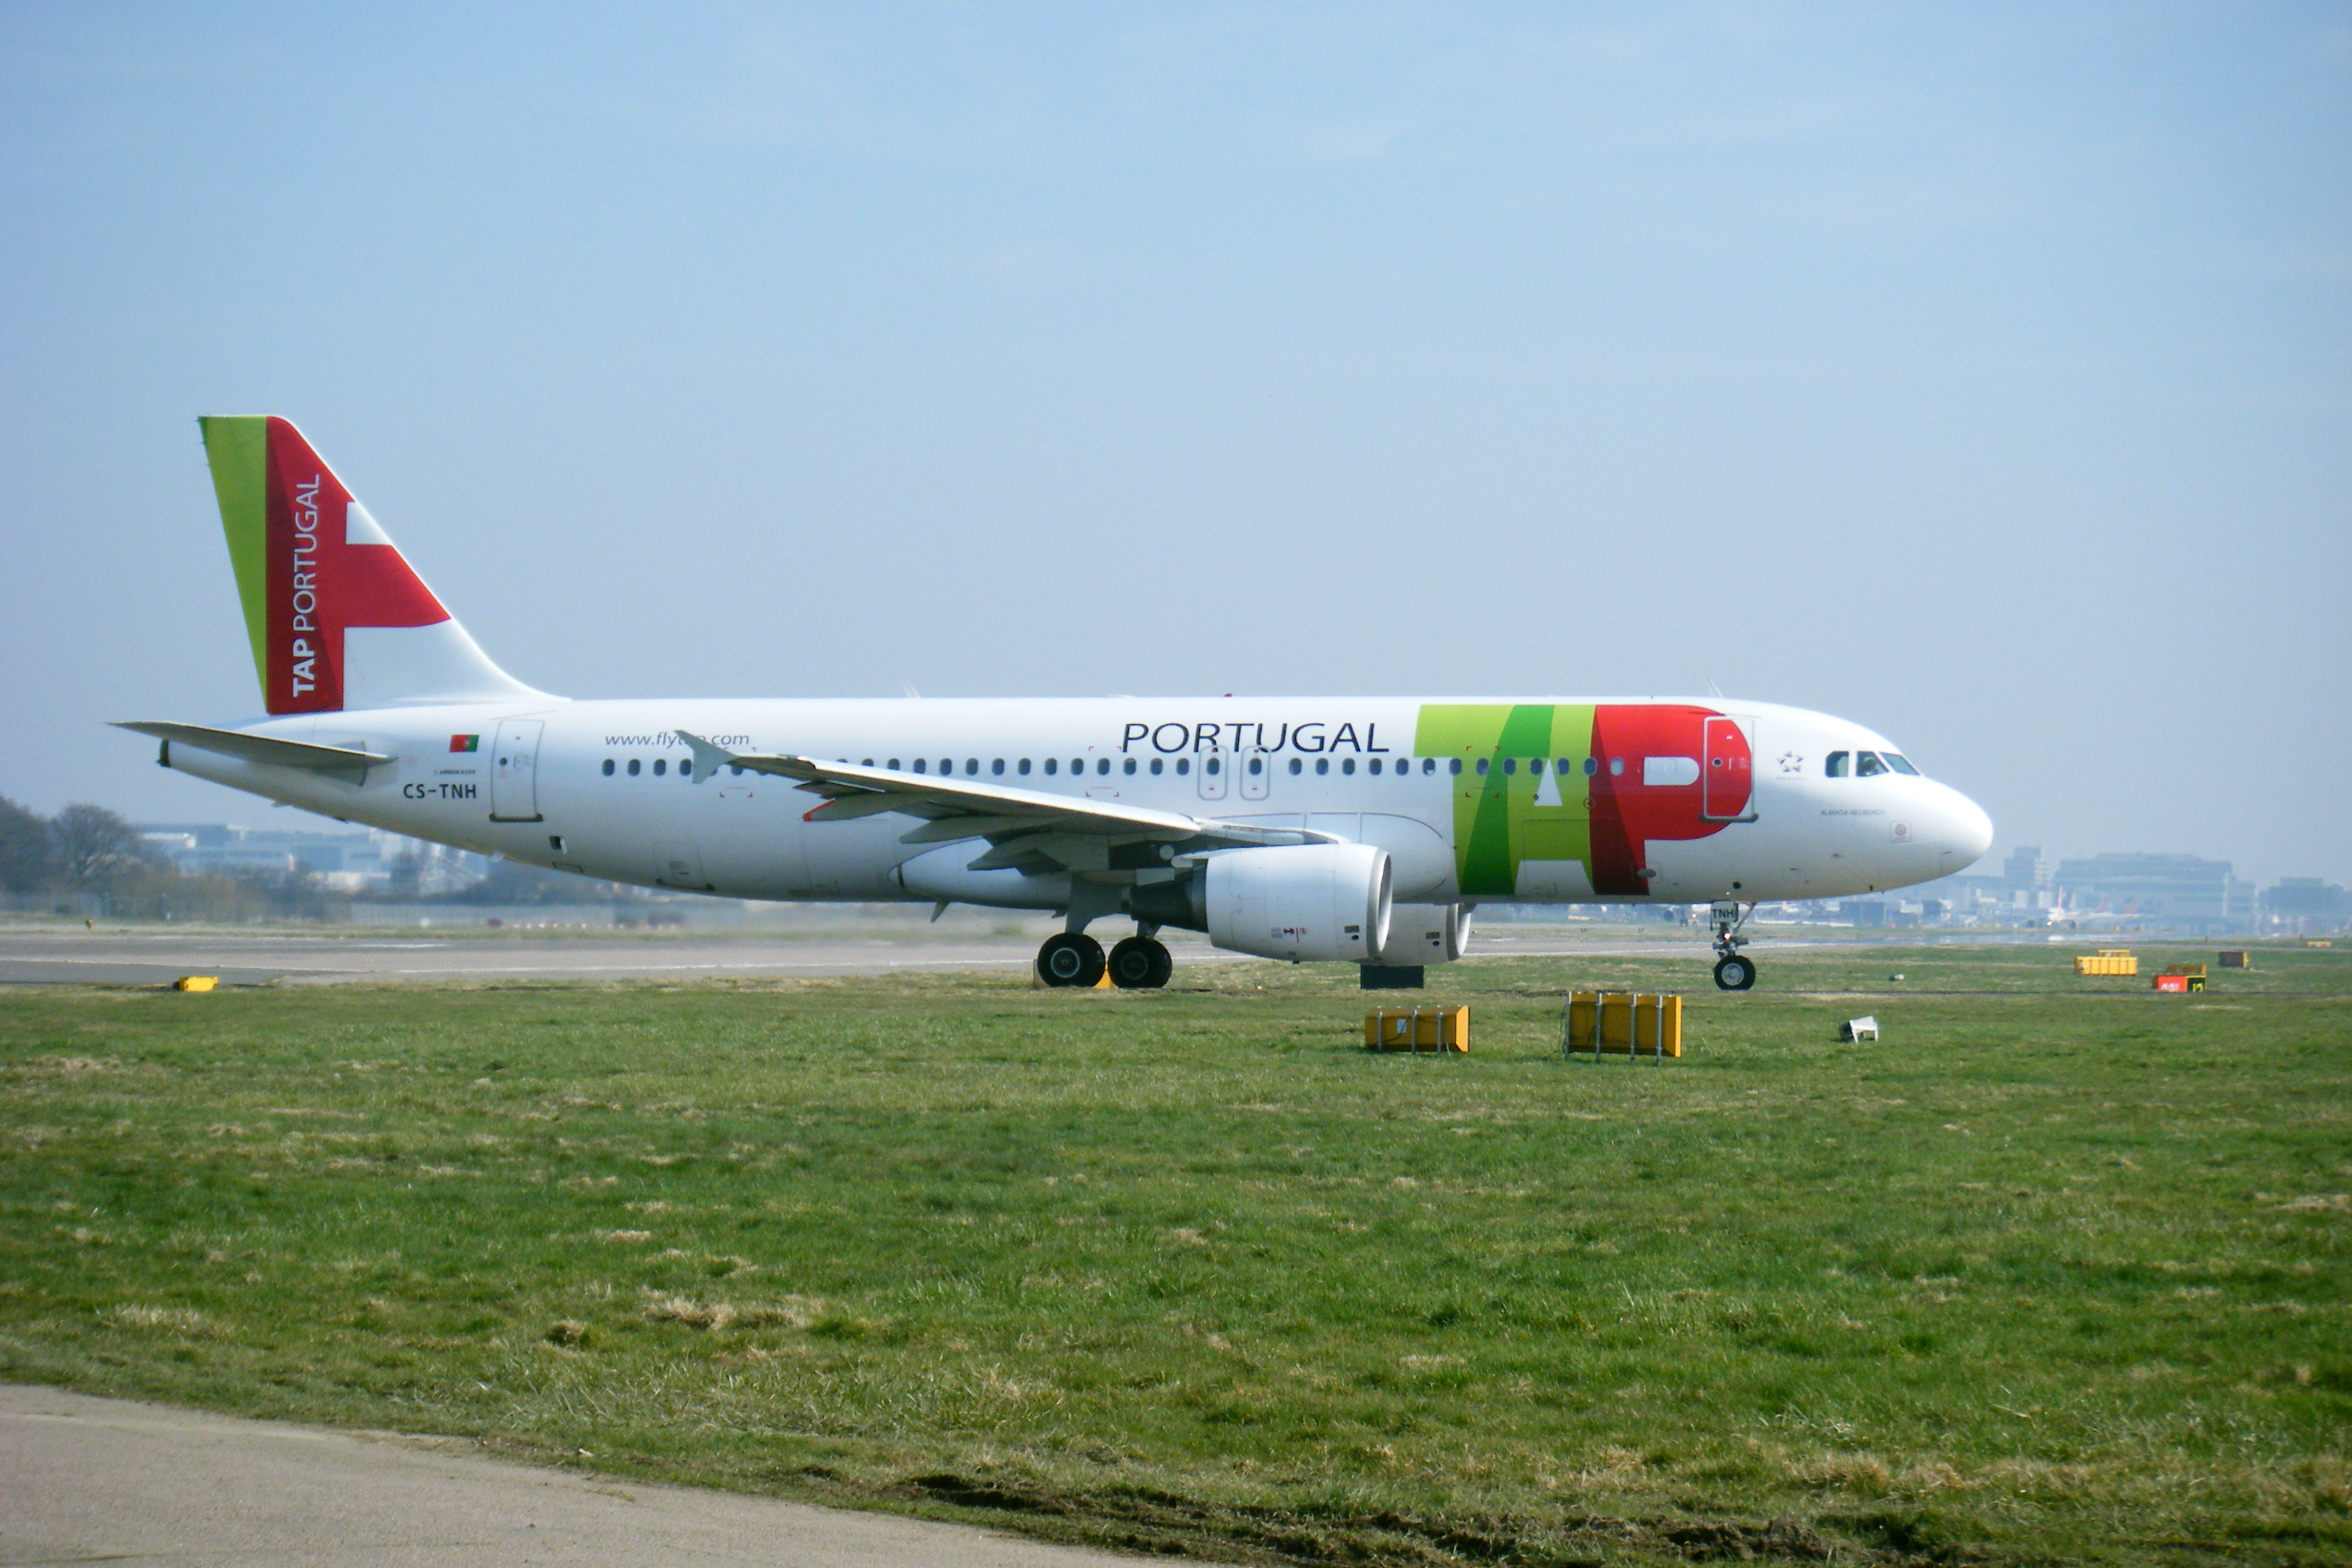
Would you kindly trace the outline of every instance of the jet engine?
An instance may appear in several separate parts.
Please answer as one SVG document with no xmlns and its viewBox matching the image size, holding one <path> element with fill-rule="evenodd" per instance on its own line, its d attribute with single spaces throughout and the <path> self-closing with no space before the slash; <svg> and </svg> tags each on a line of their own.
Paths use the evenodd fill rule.
<svg viewBox="0 0 2352 1568">
<path fill-rule="evenodd" d="M 1422 904 L 1398 903 L 1392 906 L 1388 936 L 1370 963 L 1391 968 L 1457 962 L 1466 950 L 1474 917 L 1473 907 L 1462 904 Z"/>
<path fill-rule="evenodd" d="M 1362 843 L 1231 849 L 1207 856 L 1202 868 L 1207 931 L 1213 943 L 1222 949 L 1292 961 L 1369 962 L 1389 938 L 1393 871 L 1387 852 Z"/>
</svg>

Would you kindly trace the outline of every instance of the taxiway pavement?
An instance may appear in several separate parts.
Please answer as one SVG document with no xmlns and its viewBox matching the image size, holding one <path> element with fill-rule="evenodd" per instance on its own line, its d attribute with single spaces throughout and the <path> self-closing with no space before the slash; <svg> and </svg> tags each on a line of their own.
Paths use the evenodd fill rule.
<svg viewBox="0 0 2352 1568">
<path fill-rule="evenodd" d="M 770 936 L 753 931 L 625 934 L 517 931 L 445 935 L 311 931 L 50 926 L 0 928 L 0 984 L 161 985 L 189 973 L 216 975 L 224 984 L 386 982 L 823 977 L 880 974 L 901 971 L 1021 973 L 1034 962 L 1034 941 L 929 932 L 919 925 L 888 936 L 828 936 L 802 930 Z M 1478 931 L 1473 957 L 1643 955 L 1711 962 L 1703 936 L 1654 938 L 1505 927 Z M 1202 939 L 1165 931 L 1179 969 L 1198 963 L 1268 962 L 1212 949 Z"/>
<path fill-rule="evenodd" d="M 468 1440 L 341 1431 L 237 1418 L 41 1388 L 0 1386 L 0 1564 L 127 1562 L 163 1568 L 268 1563 L 277 1568 L 467 1568 L 515 1564 L 660 1568 L 675 1564 L 790 1565 L 793 1568 L 1132 1568 L 1134 1558 L 1013 1538 L 978 1528 L 615 1479 L 483 1457 Z"/>
</svg>

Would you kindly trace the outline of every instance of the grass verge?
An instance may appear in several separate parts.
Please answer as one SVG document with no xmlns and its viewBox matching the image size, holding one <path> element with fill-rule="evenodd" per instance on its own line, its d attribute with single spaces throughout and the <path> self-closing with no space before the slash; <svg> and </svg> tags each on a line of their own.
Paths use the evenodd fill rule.
<svg viewBox="0 0 2352 1568">
<path fill-rule="evenodd" d="M 997 1521 L 1058 1537 L 1242 1560 L 1550 1563 L 1684 1560 L 2340 1562 L 2352 1553 L 2347 1233 L 2352 1206 L 2352 954 L 2270 951 L 2201 997 L 2155 997 L 2141 982 L 2075 980 L 2059 951 L 2015 949 L 1769 953 L 1764 990 L 1692 996 L 1682 1062 L 1560 1061 L 1559 994 L 1569 985 L 1697 986 L 1699 966 L 1654 959 L 1491 961 L 1443 971 L 1426 998 L 1475 1004 L 1470 1058 L 1369 1057 L 1355 1047 L 1361 999 L 1334 973 L 1252 964 L 1198 969 L 1167 994 L 1070 994 L 971 976 L 696 986 L 353 987 L 217 994 L 22 991 L 0 998 L 0 1376 L 278 1417 L 469 1434 L 499 1447 L 613 1472 Z M 1836 1045 L 1836 1021 L 1869 1011 L 1886 1027 L 1879 1046 Z"/>
</svg>

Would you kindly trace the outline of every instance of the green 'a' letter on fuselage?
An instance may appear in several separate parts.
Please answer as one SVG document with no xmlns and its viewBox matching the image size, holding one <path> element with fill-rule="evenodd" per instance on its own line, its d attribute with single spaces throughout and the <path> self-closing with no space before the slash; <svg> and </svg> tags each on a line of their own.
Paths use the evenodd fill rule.
<svg viewBox="0 0 2352 1568">
<path fill-rule="evenodd" d="M 1418 755 L 1461 759 L 1462 772 L 1454 779 L 1453 827 L 1461 894 L 1508 896 L 1516 892 L 1521 861 L 1579 862 L 1591 879 L 1591 828 L 1582 761 L 1591 756 L 1595 708 L 1590 704 L 1465 704 L 1422 707 L 1413 748 Z"/>
</svg>

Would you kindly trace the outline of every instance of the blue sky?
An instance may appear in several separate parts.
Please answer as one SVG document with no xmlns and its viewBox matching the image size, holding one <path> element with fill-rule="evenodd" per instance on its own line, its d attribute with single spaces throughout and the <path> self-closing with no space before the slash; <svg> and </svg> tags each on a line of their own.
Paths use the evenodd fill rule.
<svg viewBox="0 0 2352 1568">
<path fill-rule="evenodd" d="M 213 7 L 0 5 L 0 791 L 41 809 L 90 798 L 151 819 L 259 819 L 255 803 L 161 771 L 108 717 L 238 721 L 258 706 L 193 418 L 275 411 L 298 421 L 481 642 L 525 680 L 572 696 L 1200 693 L 1728 693 L 1824 709 L 1875 725 L 1989 806 L 2006 847 L 2201 851 L 2255 873 L 2352 877 L 2352 728 L 2340 690 L 2352 637 L 2352 8 L 2344 5 L 1954 7 L 1148 6 Z"/>
</svg>

